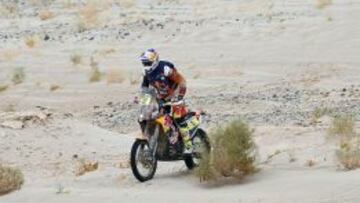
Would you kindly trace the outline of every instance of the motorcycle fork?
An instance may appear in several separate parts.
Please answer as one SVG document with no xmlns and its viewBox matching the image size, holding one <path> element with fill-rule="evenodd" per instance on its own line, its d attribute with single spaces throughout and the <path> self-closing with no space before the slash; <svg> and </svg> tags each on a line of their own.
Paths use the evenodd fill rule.
<svg viewBox="0 0 360 203">
<path fill-rule="evenodd" d="M 149 142 L 150 149 L 153 157 L 157 156 L 156 155 L 158 144 L 159 134 L 159 130 L 160 126 L 158 125 L 156 125 L 153 135 L 153 136 L 150 137 Z"/>
</svg>

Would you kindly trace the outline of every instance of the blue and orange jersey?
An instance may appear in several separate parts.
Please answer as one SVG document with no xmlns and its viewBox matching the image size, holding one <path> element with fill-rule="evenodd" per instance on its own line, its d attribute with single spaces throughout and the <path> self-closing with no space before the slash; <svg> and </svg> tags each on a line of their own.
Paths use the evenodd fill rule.
<svg viewBox="0 0 360 203">
<path fill-rule="evenodd" d="M 162 61 L 162 60 L 158 63 L 157 67 L 152 70 L 145 72 L 144 79 L 143 77 L 142 87 L 149 87 L 150 85 L 157 89 L 160 98 L 168 98 L 173 96 L 174 92 L 178 87 L 179 89 L 179 96 L 183 97 L 184 95 L 185 97 L 186 89 L 186 82 L 184 77 L 180 74 L 172 63 L 167 61 Z"/>
</svg>

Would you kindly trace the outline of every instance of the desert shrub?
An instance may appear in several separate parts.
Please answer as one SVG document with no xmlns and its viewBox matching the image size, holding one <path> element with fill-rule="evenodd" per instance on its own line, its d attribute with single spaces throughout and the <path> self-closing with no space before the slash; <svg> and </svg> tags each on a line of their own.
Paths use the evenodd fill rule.
<svg viewBox="0 0 360 203">
<path fill-rule="evenodd" d="M 114 83 L 120 83 L 124 82 L 126 78 L 126 74 L 122 71 L 119 69 L 110 68 L 110 70 L 109 68 L 106 74 L 107 83 L 109 84 Z"/>
<path fill-rule="evenodd" d="M 305 166 L 312 167 L 316 165 L 316 162 L 314 160 L 310 159 L 306 161 Z"/>
<path fill-rule="evenodd" d="M 25 79 L 25 75 L 24 68 L 20 67 L 16 68 L 15 68 L 12 75 L 12 81 L 14 85 L 16 85 L 22 83 Z"/>
<path fill-rule="evenodd" d="M 119 3 L 121 7 L 128 8 L 126 9 L 134 7 L 136 3 L 136 1 L 134 0 L 118 0 Z"/>
<path fill-rule="evenodd" d="M 77 65 L 81 63 L 82 61 L 82 55 L 78 53 L 73 53 L 70 57 L 70 61 L 74 64 L 72 65 Z"/>
<path fill-rule="evenodd" d="M 331 116 L 334 112 L 334 110 L 330 108 L 326 107 L 316 107 L 310 116 L 310 120 L 311 124 L 317 124 L 319 119 L 326 115 Z"/>
<path fill-rule="evenodd" d="M 54 91 L 55 91 L 61 88 L 61 86 L 56 84 L 52 84 L 49 89 L 49 90 L 53 92 Z"/>
<path fill-rule="evenodd" d="M 340 116 L 333 118 L 333 120 L 328 130 L 328 135 L 332 137 L 335 137 L 340 138 L 341 143 L 342 142 L 351 139 L 355 134 L 355 121 L 353 116 L 347 115 L 342 115 L 344 116 Z"/>
<path fill-rule="evenodd" d="M 318 119 L 326 115 L 329 115 L 333 113 L 333 109 L 326 107 L 318 107 L 314 109 L 313 115 L 314 119 Z"/>
<path fill-rule="evenodd" d="M 6 85 L 0 84 L 0 92 L 6 91 L 8 89 L 8 85 L 4 84 Z"/>
<path fill-rule="evenodd" d="M 48 10 L 43 10 L 39 12 L 38 15 L 41 20 L 44 21 L 48 20 L 54 17 L 54 13 Z"/>
<path fill-rule="evenodd" d="M 80 176 L 85 174 L 86 173 L 94 171 L 98 169 L 99 163 L 96 161 L 91 161 L 84 159 L 79 159 L 78 161 L 77 168 L 75 174 L 76 176 Z"/>
<path fill-rule="evenodd" d="M 328 134 L 334 138 L 339 139 L 339 147 L 336 151 L 336 157 L 343 167 L 350 170 L 360 168 L 360 135 L 356 131 L 355 120 L 353 116 L 346 115 L 334 118 L 332 123 L 328 130 Z"/>
<path fill-rule="evenodd" d="M 1 58 L 8 61 L 11 61 L 17 58 L 17 56 L 18 58 L 20 54 L 19 50 L 11 49 L 6 49 L 8 50 L 3 50 L 1 54 L 4 56 L 0 57 Z"/>
<path fill-rule="evenodd" d="M 96 5 L 88 2 L 88 3 L 80 8 L 78 12 L 78 31 L 81 32 L 85 31 L 94 27 L 99 24 L 99 11 Z"/>
<path fill-rule="evenodd" d="M 256 146 L 253 140 L 253 130 L 251 130 L 249 126 L 240 119 L 236 119 L 217 129 L 212 135 L 214 139 L 213 150 L 209 157 L 202 160 L 196 173 L 201 180 L 213 180 L 222 177 L 234 177 L 240 179 L 257 171 L 255 164 L 256 158 Z"/>
<path fill-rule="evenodd" d="M 19 13 L 19 0 L 8 0 L 6 1 L 2 1 L 0 5 L 0 14 L 1 16 L 12 17 L 17 16 Z"/>
<path fill-rule="evenodd" d="M 55 0 L 29 0 L 32 6 L 37 7 L 48 7 L 52 5 L 50 4 L 53 4 Z"/>
<path fill-rule="evenodd" d="M 101 81 L 102 75 L 102 74 L 99 69 L 100 68 L 95 67 L 94 66 L 91 70 L 89 81 L 92 82 L 97 82 Z"/>
<path fill-rule="evenodd" d="M 208 154 L 204 156 L 201 159 L 198 167 L 195 171 L 196 177 L 197 175 L 200 179 L 200 182 L 206 181 L 213 180 L 217 179 L 217 175 L 218 176 L 211 162 L 211 154 Z"/>
<path fill-rule="evenodd" d="M 332 0 L 317 0 L 316 8 L 317 7 L 319 9 L 323 9 L 328 6 L 332 4 Z"/>
<path fill-rule="evenodd" d="M 11 192 L 11 191 L 20 189 L 22 185 L 24 182 L 24 178 L 22 172 L 18 169 L 11 167 L 5 166 L 1 164 L 0 165 L 0 194 L 5 194 Z"/>
<path fill-rule="evenodd" d="M 350 170 L 358 168 L 360 168 L 360 140 L 359 136 L 353 138 L 348 141 L 341 143 L 340 147 L 336 152 L 336 154 L 337 158 L 342 165 L 347 169 Z"/>
<path fill-rule="evenodd" d="M 25 38 L 25 44 L 26 44 L 28 48 L 34 48 L 38 40 L 39 39 L 35 36 L 29 36 Z"/>
</svg>

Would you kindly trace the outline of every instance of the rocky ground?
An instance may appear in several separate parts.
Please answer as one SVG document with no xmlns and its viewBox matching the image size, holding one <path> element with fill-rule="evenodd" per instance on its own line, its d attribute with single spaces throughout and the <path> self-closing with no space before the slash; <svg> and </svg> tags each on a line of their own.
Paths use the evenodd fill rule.
<svg viewBox="0 0 360 203">
<path fill-rule="evenodd" d="M 269 125 L 274 126 L 291 125 L 307 127 L 315 123 L 311 123 L 317 109 L 328 109 L 329 116 L 346 115 L 354 115 L 358 120 L 360 115 L 360 106 L 358 105 L 360 97 L 360 86 L 353 86 L 346 88 L 334 89 L 329 91 L 325 91 L 320 89 L 308 90 L 289 86 L 287 87 L 272 87 L 260 90 L 252 91 L 239 87 L 238 90 L 230 93 L 216 93 L 203 96 L 192 96 L 188 98 L 188 105 L 197 107 L 201 106 L 203 110 L 208 111 L 205 122 L 212 127 L 238 117 L 244 118 L 247 122 L 256 125 Z M 117 129 L 123 133 L 136 130 L 137 124 L 134 120 L 138 114 L 138 105 L 129 101 L 124 103 L 120 102 L 115 103 L 109 102 L 104 106 L 94 106 L 93 123 L 103 128 L 112 129 Z M 253 108 L 254 104 L 259 105 L 259 108 Z M 224 90 L 231 89 L 225 87 Z"/>
</svg>

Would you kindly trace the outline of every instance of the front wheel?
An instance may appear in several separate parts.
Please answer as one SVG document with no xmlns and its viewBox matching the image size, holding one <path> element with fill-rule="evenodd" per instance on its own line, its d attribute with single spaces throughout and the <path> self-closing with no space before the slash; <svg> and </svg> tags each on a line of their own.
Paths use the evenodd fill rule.
<svg viewBox="0 0 360 203">
<path fill-rule="evenodd" d="M 145 140 L 136 140 L 133 145 L 131 150 L 131 154 L 130 161 L 132 171 L 134 175 L 140 182 L 144 182 L 153 178 L 157 168 L 157 162 L 156 157 L 153 157 L 147 141 Z"/>
<path fill-rule="evenodd" d="M 193 144 L 193 149 L 194 153 L 191 155 L 185 156 L 184 158 L 185 164 L 187 167 L 190 170 L 199 165 L 201 157 L 203 157 L 206 153 L 206 155 L 210 153 L 211 149 L 211 145 L 208 137 L 205 131 L 201 129 L 198 129 L 192 140 Z"/>
</svg>

